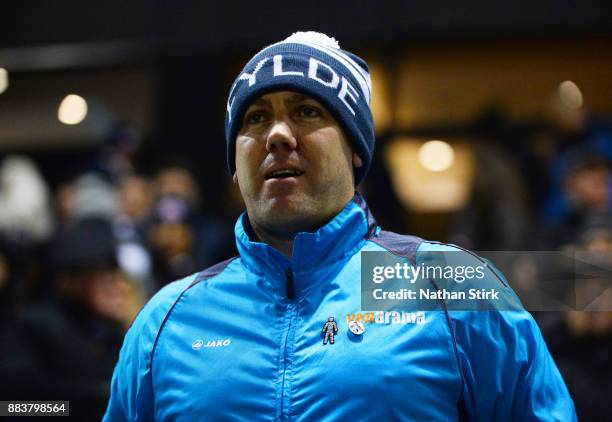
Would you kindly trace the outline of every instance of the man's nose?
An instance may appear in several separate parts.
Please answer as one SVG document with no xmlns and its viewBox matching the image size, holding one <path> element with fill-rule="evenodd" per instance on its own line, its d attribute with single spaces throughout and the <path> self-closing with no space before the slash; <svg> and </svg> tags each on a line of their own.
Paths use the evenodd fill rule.
<svg viewBox="0 0 612 422">
<path fill-rule="evenodd" d="M 290 123 L 283 119 L 275 120 L 268 133 L 266 143 L 266 147 L 269 152 L 279 152 L 284 150 L 289 151 L 294 150 L 297 146 L 297 141 L 295 132 Z"/>
</svg>

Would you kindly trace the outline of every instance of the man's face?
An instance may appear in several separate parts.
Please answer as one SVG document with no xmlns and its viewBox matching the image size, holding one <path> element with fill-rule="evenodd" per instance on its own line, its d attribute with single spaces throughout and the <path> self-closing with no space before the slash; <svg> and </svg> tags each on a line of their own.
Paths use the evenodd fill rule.
<svg viewBox="0 0 612 422">
<path fill-rule="evenodd" d="M 236 172 L 234 179 L 238 184 L 252 224 L 282 237 L 291 238 L 297 231 L 313 231 L 328 221 L 340 211 L 352 197 L 354 193 L 353 163 L 360 165 L 359 158 L 354 154 L 339 125 L 329 112 L 317 101 L 305 95 L 293 92 L 282 91 L 266 94 L 250 105 L 245 114 L 236 141 Z"/>
</svg>

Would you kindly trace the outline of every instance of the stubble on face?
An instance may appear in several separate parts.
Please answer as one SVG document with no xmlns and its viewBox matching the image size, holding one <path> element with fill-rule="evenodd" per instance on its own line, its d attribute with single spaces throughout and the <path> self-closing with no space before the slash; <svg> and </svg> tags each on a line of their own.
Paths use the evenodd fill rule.
<svg viewBox="0 0 612 422">
<path fill-rule="evenodd" d="M 254 223 L 277 236 L 289 239 L 294 237 L 296 233 L 302 231 L 313 232 L 324 225 L 340 212 L 353 195 L 354 191 L 350 159 L 338 154 L 334 154 L 317 158 L 316 162 L 310 162 L 307 173 L 303 175 L 305 183 L 286 190 L 276 189 L 261 189 L 258 200 L 253 202 L 252 212 L 253 218 Z"/>
<path fill-rule="evenodd" d="M 352 151 L 338 123 L 318 102 L 308 98 L 303 103 L 307 107 L 315 105 L 321 108 L 321 115 L 315 118 L 303 119 L 296 116 L 303 102 L 297 101 L 295 106 L 286 100 L 291 93 L 273 93 L 267 111 L 271 117 L 269 122 L 265 122 L 256 131 L 242 130 L 238 136 L 236 147 L 237 181 L 246 205 L 250 221 L 255 231 L 264 231 L 278 238 L 290 240 L 300 231 L 315 231 L 334 217 L 354 195 L 354 182 L 352 164 Z M 267 180 L 262 176 L 269 167 L 295 166 L 304 171 L 301 176 L 284 181 Z M 279 129 L 273 126 L 281 121 L 279 148 L 266 147 L 271 131 Z M 283 136 L 293 139 L 288 147 L 282 142 Z"/>
</svg>

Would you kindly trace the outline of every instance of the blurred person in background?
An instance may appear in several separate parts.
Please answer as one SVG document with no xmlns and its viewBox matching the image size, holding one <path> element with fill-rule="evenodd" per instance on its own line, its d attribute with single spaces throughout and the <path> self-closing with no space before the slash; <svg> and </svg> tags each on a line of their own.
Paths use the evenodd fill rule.
<svg viewBox="0 0 612 422">
<path fill-rule="evenodd" d="M 473 250 L 507 250 L 511 251 L 522 250 L 526 247 L 533 221 L 529 206 L 529 191 L 517 159 L 510 146 L 518 144 L 521 134 L 512 129 L 501 107 L 492 105 L 484 109 L 480 117 L 476 120 L 473 130 L 477 135 L 471 142 L 475 156 L 475 177 L 471 191 L 469 204 L 456 213 L 449 237 L 451 243 Z M 498 224 L 501 220 L 505 224 Z"/>
<path fill-rule="evenodd" d="M 112 225 L 113 234 L 118 246 L 118 264 L 124 275 L 137 283 L 141 292 L 147 297 L 157 290 L 154 284 L 153 261 L 146 239 L 146 219 L 150 214 L 151 190 L 147 180 L 139 176 L 127 175 L 116 183 L 108 173 L 98 172 L 89 172 L 79 176 L 72 185 L 70 202 L 71 206 L 70 213 L 73 219 L 100 218 Z"/>
<path fill-rule="evenodd" d="M 126 274 L 136 281 L 142 288 L 146 296 L 150 296 L 157 291 L 154 271 L 152 254 L 149 248 L 146 230 L 147 224 L 151 217 L 153 201 L 153 193 L 151 182 L 142 175 L 131 174 L 123 177 L 118 183 L 119 206 L 116 214 L 113 218 L 113 230 L 118 243 L 118 256 L 119 264 Z"/>
<path fill-rule="evenodd" d="M 109 223 L 102 219 L 89 218 L 72 222 L 60 230 L 51 244 L 50 254 L 53 270 L 53 294 L 41 303 L 25 309 L 18 315 L 11 331 L 5 332 L 3 348 L 0 352 L 0 396 L 4 400 L 70 400 L 70 414 L 82 420 L 100 420 L 109 392 L 109 382 L 124 332 L 134 316 L 141 303 L 134 287 L 122 278 L 117 266 L 115 241 Z"/>
<path fill-rule="evenodd" d="M 74 205 L 74 185 L 73 181 L 63 181 L 58 185 L 57 185 L 54 191 L 53 200 L 57 223 L 61 225 L 68 221 L 73 217 Z"/>
<path fill-rule="evenodd" d="M 136 174 L 132 174 L 124 177 L 119 183 L 119 194 L 121 211 L 124 216 L 130 219 L 135 226 L 142 226 L 151 213 L 154 200 L 154 196 L 152 184 L 146 177 Z"/>
<path fill-rule="evenodd" d="M 0 235 L 4 240 L 6 247 L 10 252 L 11 256 L 12 289 L 14 289 L 14 297 L 17 302 L 25 302 L 39 298 L 43 290 L 39 282 L 41 278 L 44 246 L 51 236 L 55 226 L 51 205 L 49 190 L 45 181 L 33 161 L 27 157 L 14 155 L 8 155 L 0 163 Z"/>
<path fill-rule="evenodd" d="M 575 244 L 581 235 L 583 226 L 598 216 L 609 216 L 612 209 L 612 158 L 607 158 L 599 147 L 592 145 L 582 145 L 569 150 L 558 163 L 563 191 L 563 200 L 567 207 L 556 223 L 547 226 L 547 242 L 550 248 L 557 248 L 569 244 Z"/>
<path fill-rule="evenodd" d="M 118 193 L 116 187 L 108 175 L 98 172 L 88 172 L 79 176 L 74 183 L 74 189 L 72 201 L 72 218 L 75 219 L 92 218 L 92 217 L 104 219 L 110 221 L 120 212 Z"/>
<path fill-rule="evenodd" d="M 12 237 L 20 237 L 29 242 L 42 242 L 49 238 L 53 230 L 53 219 L 50 209 L 50 197 L 48 188 L 45 181 L 33 162 L 28 158 L 20 156 L 8 156 L 0 163 L 0 230 Z"/>
<path fill-rule="evenodd" d="M 568 105 L 562 96 L 556 95 L 551 102 L 549 113 L 549 124 L 547 129 L 538 140 L 541 152 L 541 160 L 547 170 L 545 176 L 547 180 L 546 189 L 543 193 L 544 199 L 543 213 L 544 223 L 550 226 L 563 224 L 579 215 L 583 209 L 593 205 L 600 208 L 601 204 L 588 204 L 594 198 L 575 198 L 583 194 L 592 195 L 583 189 L 586 185 L 569 187 L 569 192 L 567 184 L 569 173 L 576 171 L 578 167 L 587 161 L 593 162 L 597 160 L 612 162 L 612 122 L 609 117 L 595 116 L 584 106 L 579 107 Z M 582 192 L 571 191 L 579 188 Z M 554 247 L 559 245 L 553 244 L 548 247 Z"/>
<path fill-rule="evenodd" d="M 229 256 L 228 231 L 222 223 L 201 213 L 201 196 L 195 178 L 189 169 L 183 165 L 169 165 L 161 169 L 154 178 L 154 185 L 156 199 L 147 231 L 147 240 L 154 255 L 156 278 L 160 287 L 175 279 L 183 277 Z"/>
<path fill-rule="evenodd" d="M 174 195 L 183 199 L 194 209 L 200 208 L 201 197 L 197 183 L 192 172 L 185 163 L 175 164 L 171 163 L 160 168 L 154 176 L 154 188 L 157 198 L 169 195 Z"/>
<path fill-rule="evenodd" d="M 187 275 L 199 268 L 196 253 L 196 232 L 190 220 L 192 213 L 187 202 L 178 196 L 169 195 L 161 198 L 156 202 L 154 215 L 151 220 L 148 232 L 148 238 L 150 246 L 154 254 L 156 275 L 160 288 L 168 282 Z"/>
<path fill-rule="evenodd" d="M 476 174 L 469 203 L 456 214 L 450 236 L 450 242 L 469 249 L 478 250 L 520 250 L 525 249 L 532 220 L 529 210 L 528 191 L 515 163 L 505 155 L 503 150 L 491 142 L 476 141 L 474 145 L 478 170 Z M 505 224 L 498 224 L 501 220 Z"/>
<path fill-rule="evenodd" d="M 104 142 L 100 147 L 98 154 L 99 165 L 101 170 L 110 175 L 112 180 L 117 183 L 135 172 L 135 165 L 144 140 L 142 130 L 136 125 L 126 122 L 120 122 L 115 124 Z"/>
<path fill-rule="evenodd" d="M 581 421 L 598 421 L 610 411 L 610 393 L 612 386 L 612 291 L 609 280 L 577 280 L 576 292 L 571 292 L 572 296 L 585 298 L 593 304 L 597 303 L 596 311 L 571 311 L 560 314 L 548 314 L 542 321 L 542 329 L 550 350 L 565 380 L 574 400 Z M 581 226 L 577 247 L 590 253 L 590 257 L 601 260 L 601 268 L 606 268 L 609 272 L 612 262 L 612 213 L 592 216 Z M 595 298 L 593 292 L 601 294 Z"/>
</svg>

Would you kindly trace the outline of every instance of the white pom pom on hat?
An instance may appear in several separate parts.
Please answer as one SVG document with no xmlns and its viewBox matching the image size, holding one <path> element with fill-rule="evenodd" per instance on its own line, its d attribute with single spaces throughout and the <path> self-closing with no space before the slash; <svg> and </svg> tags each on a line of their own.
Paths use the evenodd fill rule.
<svg viewBox="0 0 612 422">
<path fill-rule="evenodd" d="M 294 33 L 283 41 L 288 42 L 309 43 L 332 47 L 333 48 L 340 49 L 339 43 L 336 39 L 325 34 L 320 32 L 312 31 L 300 31 Z"/>
</svg>

